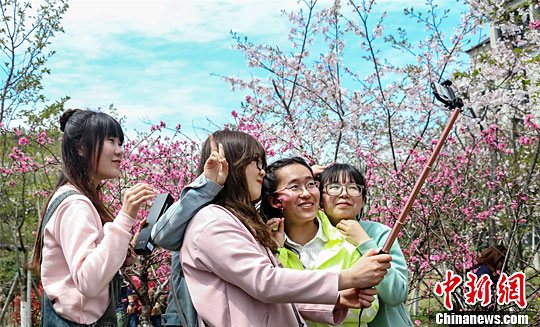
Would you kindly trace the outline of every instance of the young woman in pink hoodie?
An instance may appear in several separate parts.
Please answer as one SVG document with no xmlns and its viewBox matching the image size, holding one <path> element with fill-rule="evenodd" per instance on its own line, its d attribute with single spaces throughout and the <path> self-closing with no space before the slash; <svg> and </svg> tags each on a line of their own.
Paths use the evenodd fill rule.
<svg viewBox="0 0 540 327">
<path fill-rule="evenodd" d="M 44 293 L 42 309 L 42 326 L 76 326 L 81 325 L 104 326 L 116 326 L 115 306 L 120 277 L 117 272 L 123 265 L 128 255 L 128 249 L 132 235 L 131 231 L 139 208 L 145 202 L 154 198 L 155 194 L 149 185 L 141 183 L 132 187 L 125 192 L 123 206 L 115 218 L 102 200 L 100 189 L 102 181 L 118 177 L 120 164 L 123 156 L 122 144 L 124 137 L 120 124 L 112 117 L 104 113 L 87 110 L 74 109 L 66 111 L 60 119 L 60 127 L 63 132 L 62 145 L 62 171 L 56 186 L 41 216 L 38 233 L 32 260 L 32 266 L 40 270 Z"/>
<path fill-rule="evenodd" d="M 213 134 L 216 142 L 220 143 L 229 166 L 229 174 L 221 190 L 211 204 L 200 210 L 193 218 L 187 229 L 181 252 L 182 267 L 193 303 L 199 317 L 199 326 L 241 327 L 262 326 L 305 326 L 305 319 L 339 325 L 346 315 L 345 307 L 356 307 L 369 306 L 374 294 L 361 294 L 351 288 L 367 288 L 379 284 L 390 265 L 391 256 L 370 254 L 363 257 L 352 267 L 339 272 L 323 271 L 297 270 L 282 268 L 275 256 L 277 245 L 258 212 L 255 205 L 261 195 L 262 182 L 265 174 L 266 159 L 263 147 L 251 135 L 234 131 L 220 131 Z M 204 163 L 211 154 L 211 143 L 208 139 L 203 146 L 198 173 L 203 173 Z"/>
</svg>

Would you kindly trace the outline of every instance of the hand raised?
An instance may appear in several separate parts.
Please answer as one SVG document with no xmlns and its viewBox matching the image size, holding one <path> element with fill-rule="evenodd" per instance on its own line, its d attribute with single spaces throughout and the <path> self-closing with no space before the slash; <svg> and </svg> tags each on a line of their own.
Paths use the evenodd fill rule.
<svg viewBox="0 0 540 327">
<path fill-rule="evenodd" d="M 382 281 L 390 266 L 391 256 L 387 254 L 377 254 L 377 251 L 372 249 L 367 252 L 350 268 L 343 270 L 340 276 L 340 289 L 353 288 L 369 288 L 377 285 Z"/>
<path fill-rule="evenodd" d="M 315 165 L 311 166 L 313 172 L 313 176 L 316 178 L 318 178 L 321 173 L 328 167 L 332 165 L 333 164 L 329 164 L 327 165 Z"/>
<path fill-rule="evenodd" d="M 132 247 L 134 247 L 137 239 L 142 229 L 147 225 L 148 225 L 147 220 L 147 218 L 145 218 L 140 221 L 136 231 L 135 232 L 130 243 Z"/>
<path fill-rule="evenodd" d="M 228 163 L 225 157 L 223 146 L 221 143 L 217 145 L 214 138 L 212 134 L 209 137 L 210 145 L 211 149 L 211 153 L 209 157 L 206 161 L 204 167 L 204 174 L 207 179 L 211 180 L 220 185 L 224 185 L 225 182 L 228 175 Z"/>
<path fill-rule="evenodd" d="M 370 239 L 370 238 L 362 227 L 358 221 L 351 219 L 343 219 L 335 226 L 345 237 L 347 241 L 356 246 Z"/>
<path fill-rule="evenodd" d="M 123 268 L 127 268 L 134 264 L 135 263 L 137 259 L 137 255 L 134 250 L 134 247 L 140 233 L 143 228 L 148 224 L 147 222 L 147 218 L 145 218 L 140 221 L 136 231 L 130 242 L 126 256 L 126 258 L 122 267 Z"/>
<path fill-rule="evenodd" d="M 121 211 L 126 214 L 133 218 L 136 218 L 139 209 L 141 205 L 147 201 L 155 198 L 155 193 L 153 189 L 147 184 L 143 183 L 139 183 L 125 191 L 124 199 Z"/>
<path fill-rule="evenodd" d="M 267 221 L 267 226 L 273 238 L 276 242 L 279 248 L 284 246 L 285 239 L 284 226 L 284 218 L 272 218 Z"/>
</svg>

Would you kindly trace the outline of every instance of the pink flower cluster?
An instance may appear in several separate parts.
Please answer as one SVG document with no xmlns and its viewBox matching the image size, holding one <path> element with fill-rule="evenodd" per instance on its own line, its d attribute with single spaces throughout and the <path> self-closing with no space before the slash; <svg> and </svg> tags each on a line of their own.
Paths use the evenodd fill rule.
<svg viewBox="0 0 540 327">
<path fill-rule="evenodd" d="M 529 28 L 532 29 L 540 29 L 540 20 L 531 20 L 529 23 Z"/>
</svg>

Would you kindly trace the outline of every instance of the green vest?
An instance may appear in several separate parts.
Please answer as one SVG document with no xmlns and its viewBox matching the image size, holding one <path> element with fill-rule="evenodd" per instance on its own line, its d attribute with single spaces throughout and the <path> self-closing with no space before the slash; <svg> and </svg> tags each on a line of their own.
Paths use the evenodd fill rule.
<svg viewBox="0 0 540 327">
<path fill-rule="evenodd" d="M 317 265 L 315 269 L 321 270 L 340 271 L 351 267 L 361 257 L 360 254 L 354 246 L 346 241 L 345 237 L 332 225 L 327 217 L 322 211 L 318 211 L 317 216 L 319 224 L 319 228 L 322 228 L 322 232 L 327 239 L 327 242 L 317 257 Z M 293 250 L 284 247 L 278 249 L 279 252 L 278 257 L 283 266 L 287 268 L 303 270 L 305 269 L 297 253 Z M 361 319 L 362 323 L 361 326 L 367 326 L 367 323 L 373 320 L 377 313 L 379 306 L 378 298 L 376 297 L 371 307 L 363 310 Z M 348 327 L 357 327 L 360 310 L 356 309 L 349 309 L 348 315 L 341 326 Z M 308 321 L 308 326 L 333 326 L 324 324 Z"/>
</svg>

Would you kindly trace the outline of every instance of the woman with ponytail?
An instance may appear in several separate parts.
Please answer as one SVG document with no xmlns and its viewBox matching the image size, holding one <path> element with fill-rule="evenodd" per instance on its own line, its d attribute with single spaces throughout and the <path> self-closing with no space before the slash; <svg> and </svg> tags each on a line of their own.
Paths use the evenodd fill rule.
<svg viewBox="0 0 540 327">
<path fill-rule="evenodd" d="M 101 199 L 100 188 L 103 180 L 119 177 L 119 169 L 123 154 L 122 144 L 124 137 L 120 124 L 112 117 L 104 113 L 78 109 L 69 109 L 60 117 L 60 127 L 63 133 L 62 144 L 62 171 L 56 186 L 40 218 L 39 228 L 31 265 L 40 272 L 44 291 L 42 310 L 42 326 L 116 326 L 115 308 L 120 277 L 118 272 L 126 260 L 132 236 L 131 231 L 140 206 L 155 196 L 153 189 L 147 184 L 140 183 L 125 191 L 122 208 L 115 218 Z"/>
</svg>

